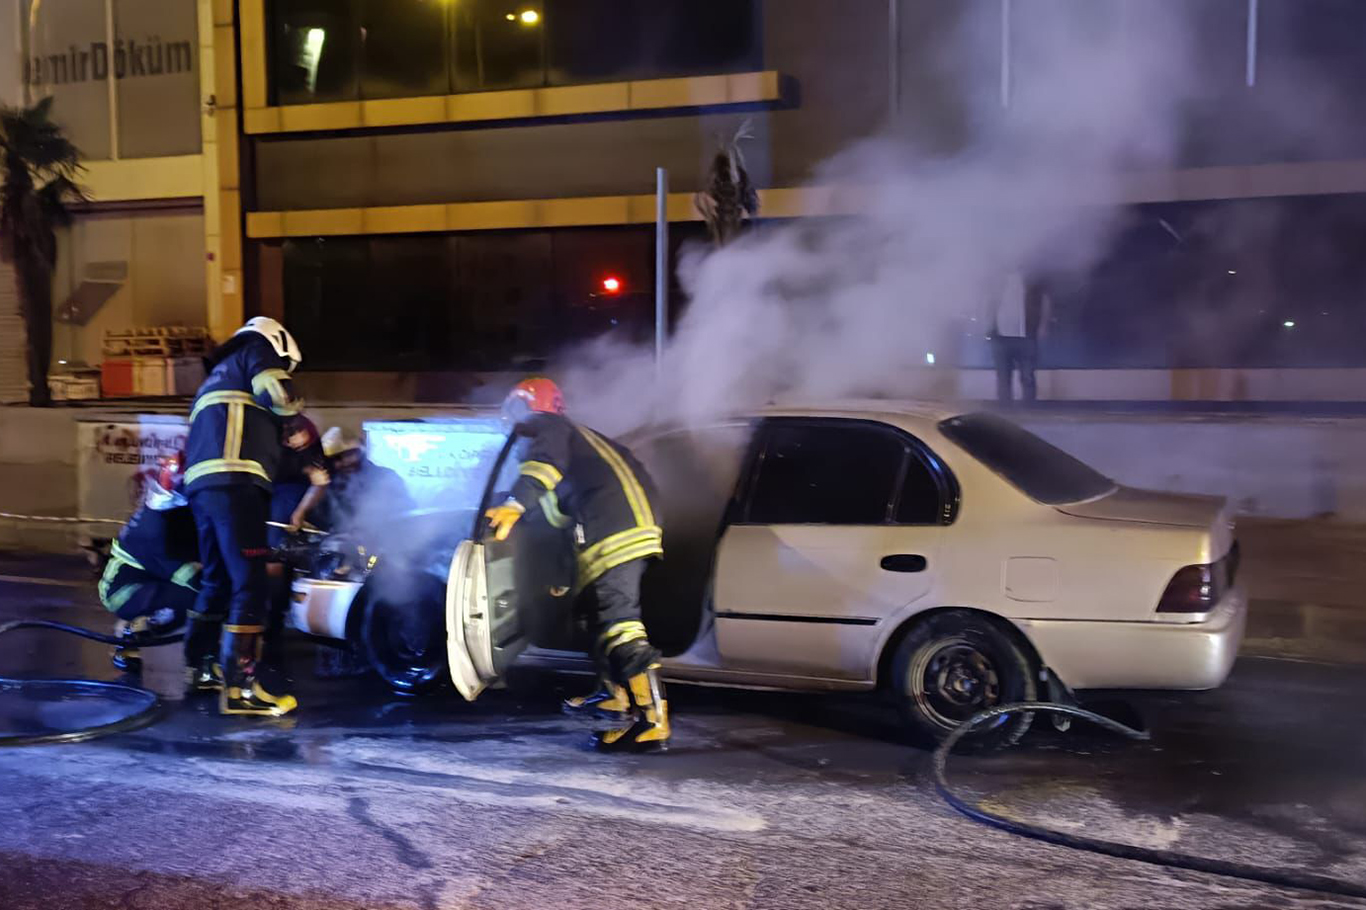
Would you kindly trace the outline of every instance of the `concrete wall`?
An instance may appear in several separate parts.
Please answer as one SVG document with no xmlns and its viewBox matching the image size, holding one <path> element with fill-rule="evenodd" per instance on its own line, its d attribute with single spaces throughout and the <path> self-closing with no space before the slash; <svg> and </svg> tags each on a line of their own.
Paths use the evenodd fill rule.
<svg viewBox="0 0 1366 910">
<path fill-rule="evenodd" d="M 1366 522 L 1366 419 L 1236 416 L 1018 415 L 1013 416 L 1031 430 L 1121 482 L 1135 487 L 1226 496 L 1242 515 L 1284 518 L 1330 517 L 1353 522 Z"/>
<path fill-rule="evenodd" d="M 179 211 L 123 212 L 82 216 L 59 235 L 59 257 L 54 276 L 54 306 L 59 306 L 81 282 L 87 262 L 127 262 L 128 276 L 119 291 L 83 326 L 57 322 L 54 327 L 54 362 L 62 359 L 96 366 L 102 361 L 102 347 L 105 330 L 149 326 L 201 326 L 205 324 L 206 271 L 204 265 L 204 218 L 200 210 Z"/>
<path fill-rule="evenodd" d="M 1024 412 L 1014 415 L 1022 424 L 1123 483 L 1144 488 L 1223 495 L 1231 499 L 1243 515 L 1295 519 L 1328 516 L 1344 521 L 1366 523 L 1366 418 L 1304 418 L 1283 416 L 1129 415 L 1084 413 L 1052 414 Z M 96 408 L 39 410 L 0 407 L 0 511 L 71 516 L 76 509 L 75 423 L 78 418 L 113 419 L 128 410 Z M 454 406 L 374 405 L 370 406 L 327 406 L 309 410 L 323 428 L 335 423 L 356 430 L 365 419 L 398 419 L 455 413 L 464 409 Z M 0 542 L 16 540 L 12 524 L 0 521 L 10 532 Z M 167 413 L 184 413 L 183 405 L 161 409 Z"/>
</svg>

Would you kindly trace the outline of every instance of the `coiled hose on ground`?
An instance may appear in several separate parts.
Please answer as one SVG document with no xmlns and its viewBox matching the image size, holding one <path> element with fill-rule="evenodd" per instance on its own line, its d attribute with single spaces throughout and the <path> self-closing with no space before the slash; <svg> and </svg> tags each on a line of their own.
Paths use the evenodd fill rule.
<svg viewBox="0 0 1366 910">
<path fill-rule="evenodd" d="M 121 683 L 81 679 L 18 679 L 0 676 L 0 702 L 10 698 L 22 699 L 26 703 L 70 704 L 85 699 L 102 698 L 129 703 L 134 710 L 113 720 L 63 730 L 47 731 L 8 730 L 0 726 L 0 746 L 12 746 L 78 742 L 143 728 L 159 720 L 167 708 L 160 697 L 148 689 Z M 0 624 L 0 635 L 21 629 L 47 629 L 60 631 L 105 644 L 115 645 L 128 643 L 118 637 L 59 622 L 44 620 L 17 620 Z M 150 647 L 174 643 L 182 639 L 182 634 L 137 639 L 138 647 Z"/>
<path fill-rule="evenodd" d="M 1366 899 L 1366 885 L 1309 873 L 1265 868 L 1248 864 L 1205 858 L 1172 851 L 1134 846 L 1056 830 L 1008 818 L 985 809 L 958 796 L 947 781 L 947 761 L 955 745 L 974 730 L 990 721 L 1019 712 L 1055 713 L 1083 719 L 1122 736 L 1136 740 L 1149 740 L 1149 734 L 1094 712 L 1068 705 L 1038 702 L 1024 702 L 993 707 L 976 714 L 951 732 L 934 752 L 932 766 L 937 792 L 948 804 L 970 819 L 1022 836 L 1056 845 L 1113 857 L 1260 883 L 1285 888 L 1311 891 Z"/>
</svg>

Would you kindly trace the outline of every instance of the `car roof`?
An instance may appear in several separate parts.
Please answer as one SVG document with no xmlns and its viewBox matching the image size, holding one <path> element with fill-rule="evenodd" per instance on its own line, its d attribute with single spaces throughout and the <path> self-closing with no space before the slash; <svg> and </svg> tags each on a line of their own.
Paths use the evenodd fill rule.
<svg viewBox="0 0 1366 910">
<path fill-rule="evenodd" d="M 645 436 L 698 428 L 711 424 L 750 420 L 759 417 L 830 417 L 891 422 L 906 418 L 935 424 L 965 412 L 942 402 L 913 400 L 877 399 L 814 400 L 780 399 L 764 405 L 750 408 L 738 408 L 716 414 L 709 420 L 685 424 L 670 421 L 639 428 L 633 435 Z"/>
<path fill-rule="evenodd" d="M 934 423 L 960 415 L 963 411 L 943 402 L 909 399 L 873 399 L 869 398 L 819 402 L 795 400 L 778 400 L 754 411 L 761 416 L 822 416 L 873 419 L 892 417 L 909 417 Z"/>
</svg>

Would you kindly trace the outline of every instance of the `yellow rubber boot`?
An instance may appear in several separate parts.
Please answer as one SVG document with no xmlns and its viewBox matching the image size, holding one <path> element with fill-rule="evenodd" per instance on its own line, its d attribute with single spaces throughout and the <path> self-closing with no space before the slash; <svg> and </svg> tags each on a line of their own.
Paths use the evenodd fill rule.
<svg viewBox="0 0 1366 910">
<path fill-rule="evenodd" d="M 612 683 L 604 678 L 600 678 L 598 688 L 589 695 L 572 697 L 562 701 L 562 712 L 568 715 L 607 721 L 625 726 L 633 722 L 632 703 L 625 687 Z"/>
<path fill-rule="evenodd" d="M 219 713 L 223 715 L 248 715 L 278 717 L 288 714 L 297 708 L 297 701 L 293 695 L 268 691 L 257 676 L 262 643 L 263 626 L 225 625 L 221 656 L 224 673 L 224 684 L 219 700 Z"/>
<path fill-rule="evenodd" d="M 627 689 L 632 705 L 634 720 L 630 725 L 597 734 L 596 741 L 598 748 L 604 751 L 642 752 L 666 750 L 671 735 L 667 702 L 656 664 L 628 679 Z"/>
</svg>

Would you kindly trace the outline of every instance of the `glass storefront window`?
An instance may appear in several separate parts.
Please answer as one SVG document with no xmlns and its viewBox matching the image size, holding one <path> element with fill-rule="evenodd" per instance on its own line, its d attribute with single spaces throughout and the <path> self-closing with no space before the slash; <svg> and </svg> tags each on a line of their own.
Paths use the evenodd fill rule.
<svg viewBox="0 0 1366 910">
<path fill-rule="evenodd" d="M 270 30 L 274 101 L 278 104 L 295 104 L 355 100 L 359 97 L 360 0 L 274 0 L 270 8 L 272 20 Z"/>
<path fill-rule="evenodd" d="M 584 229 L 557 231 L 554 236 L 555 287 L 563 305 L 562 334 L 566 342 L 580 342 L 605 336 L 625 342 L 640 342 L 650 337 L 653 329 L 653 232 L 649 229 Z"/>
<path fill-rule="evenodd" d="M 651 43 L 658 53 L 647 57 L 662 74 L 699 74 L 758 69 L 762 67 L 761 40 L 761 21 L 754 0 L 670 0 L 651 5 Z"/>
<path fill-rule="evenodd" d="M 455 16 L 455 84 L 458 91 L 471 91 L 539 86 L 545 83 L 545 11 L 540 0 L 475 0 L 460 6 Z"/>
<path fill-rule="evenodd" d="M 643 24 L 648 15 L 639 3 L 619 0 L 548 0 L 546 29 L 549 79 L 552 83 L 592 82 L 634 78 L 645 69 L 643 61 L 651 59 L 642 43 Z M 654 5 L 661 8 L 666 3 L 658 2 Z"/>
<path fill-rule="evenodd" d="M 653 242 L 651 229 L 629 227 L 356 238 L 318 238 L 284 241 L 282 290 L 285 320 L 309 354 L 303 368 L 323 370 L 484 371 L 541 369 L 554 356 L 580 343 L 604 336 L 637 343 L 651 337 L 653 313 Z"/>
<path fill-rule="evenodd" d="M 545 232 L 499 232 L 484 234 L 457 235 L 453 239 L 453 271 L 457 290 L 452 303 L 452 357 L 436 368 L 484 370 L 515 369 L 527 371 L 542 368 L 557 336 L 555 295 L 553 290 L 550 235 Z"/>
<path fill-rule="evenodd" d="M 446 0 L 419 0 L 415 2 L 395 2 L 391 0 L 366 0 L 360 31 L 362 45 L 360 94 L 363 98 L 372 99 L 445 94 L 451 92 L 447 34 L 454 5 Z"/>
<path fill-rule="evenodd" d="M 274 103 L 287 104 L 397 97 L 745 71 L 762 68 L 760 0 L 270 0 L 271 80 Z"/>
</svg>

